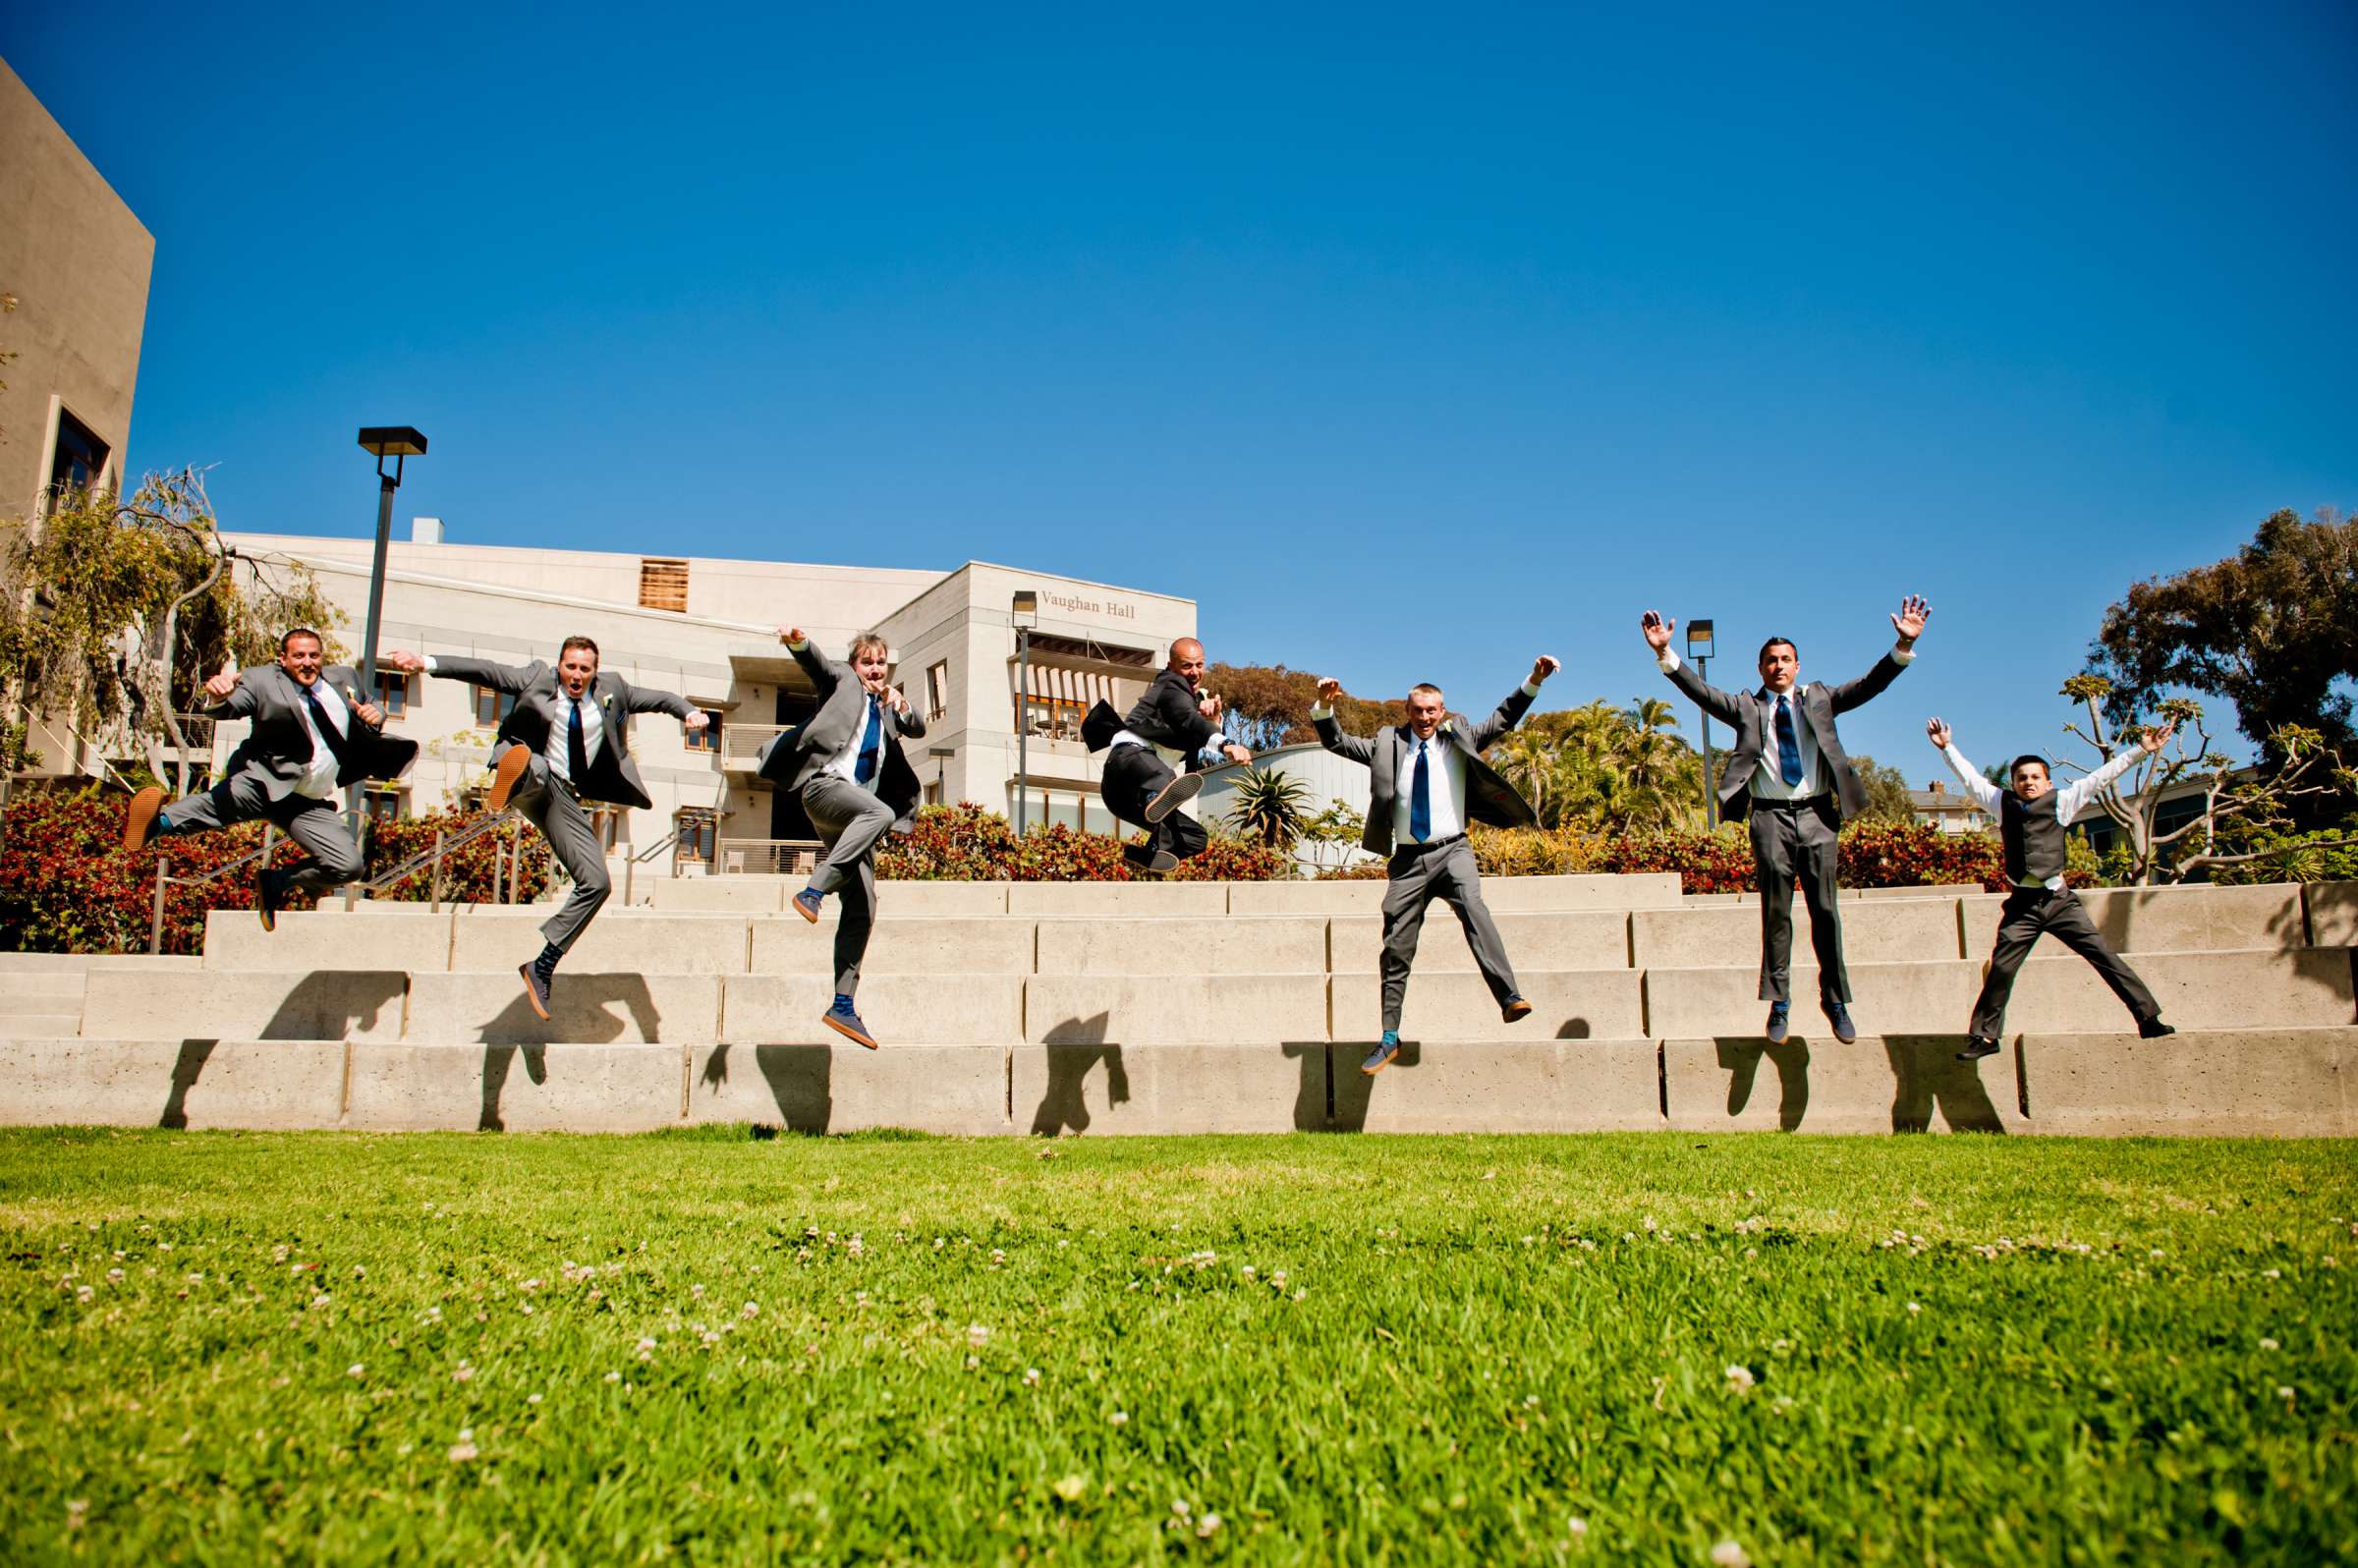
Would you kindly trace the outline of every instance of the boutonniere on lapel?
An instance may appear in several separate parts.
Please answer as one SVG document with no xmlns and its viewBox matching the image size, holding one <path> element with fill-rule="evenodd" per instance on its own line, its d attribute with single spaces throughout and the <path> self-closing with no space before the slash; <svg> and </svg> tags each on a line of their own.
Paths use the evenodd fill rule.
<svg viewBox="0 0 2358 1568">
<path fill-rule="evenodd" d="M 1436 727 L 1436 735 L 1445 736 L 1454 736 L 1454 730 L 1453 721 L 1445 720 Z"/>
</svg>

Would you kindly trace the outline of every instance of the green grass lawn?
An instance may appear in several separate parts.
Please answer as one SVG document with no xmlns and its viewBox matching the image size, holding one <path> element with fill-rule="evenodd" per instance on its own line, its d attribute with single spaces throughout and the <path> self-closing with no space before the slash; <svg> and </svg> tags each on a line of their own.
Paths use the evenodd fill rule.
<svg viewBox="0 0 2358 1568">
<path fill-rule="evenodd" d="M 1731 1137 L 989 1141 L 751 1139 L 743 1133 L 639 1139 L 41 1132 L 1 1134 L 0 1548 L 9 1560 L 307 1556 L 442 1561 L 808 1560 L 1736 1561 L 2310 1562 L 2358 1559 L 2358 1161 L 2346 1144 Z"/>
</svg>

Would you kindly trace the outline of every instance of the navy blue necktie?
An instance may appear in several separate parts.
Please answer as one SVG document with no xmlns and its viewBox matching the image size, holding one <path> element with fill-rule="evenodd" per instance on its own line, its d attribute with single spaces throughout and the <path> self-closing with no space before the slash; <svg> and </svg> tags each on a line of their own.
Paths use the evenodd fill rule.
<svg viewBox="0 0 2358 1568">
<path fill-rule="evenodd" d="M 1787 786 L 1798 786 L 1803 780 L 1804 768 L 1797 734 L 1788 700 L 1780 696 L 1777 700 L 1775 723 L 1781 779 Z"/>
<path fill-rule="evenodd" d="M 855 772 L 856 783 L 866 786 L 876 776 L 880 757 L 880 708 L 876 699 L 871 696 L 868 702 L 868 720 Z"/>
<path fill-rule="evenodd" d="M 1421 844 L 1431 837 L 1431 801 L 1427 744 L 1420 739 L 1413 771 L 1411 797 L 1410 827 L 1412 836 Z"/>
<path fill-rule="evenodd" d="M 586 746 L 586 734 L 579 697 L 571 700 L 568 733 L 568 764 L 570 779 L 577 789 L 585 783 L 589 769 Z"/>
<path fill-rule="evenodd" d="M 340 773 L 349 760 L 348 739 L 331 721 L 314 689 L 305 686 L 303 694 L 315 727 L 337 763 Z"/>
</svg>

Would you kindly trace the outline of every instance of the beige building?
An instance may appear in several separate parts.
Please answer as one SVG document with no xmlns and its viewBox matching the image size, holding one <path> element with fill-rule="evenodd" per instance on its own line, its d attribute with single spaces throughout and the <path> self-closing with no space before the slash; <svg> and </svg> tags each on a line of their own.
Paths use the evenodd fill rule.
<svg viewBox="0 0 2358 1568">
<path fill-rule="evenodd" d="M 1030 820 L 1116 830 L 1096 797 L 1097 764 L 1078 738 L 1080 715 L 1100 695 L 1125 709 L 1197 622 L 1194 601 L 973 561 L 946 572 L 444 543 L 438 520 L 419 518 L 389 551 L 381 645 L 521 663 L 553 658 L 564 637 L 584 634 L 600 644 L 602 663 L 636 684 L 679 692 L 717 721 L 693 743 L 673 719 L 644 715 L 633 725 L 632 746 L 656 807 L 615 815 L 610 832 L 644 852 L 685 828 L 682 870 L 764 870 L 792 861 L 814 837 L 796 800 L 753 775 L 761 745 L 814 710 L 814 689 L 775 635 L 779 625 L 800 625 L 838 659 L 855 633 L 875 629 L 891 644 L 899 686 L 927 722 L 927 736 L 906 747 L 930 803 L 972 801 L 1012 817 L 1017 810 L 1019 621 L 1028 629 L 1030 679 L 1022 752 Z M 409 777 L 370 803 L 378 813 L 417 814 L 463 803 L 484 786 L 499 710 L 497 695 L 453 681 L 387 674 L 381 684 L 390 729 L 421 741 L 421 758 Z M 366 611 L 370 540 L 232 532 L 225 536 L 246 557 L 308 567 L 346 619 L 332 635 L 356 655 Z M 212 742 L 216 762 L 236 742 L 244 726 L 223 724 Z M 1018 590 L 1037 594 L 1037 613 L 1015 614 Z"/>
</svg>

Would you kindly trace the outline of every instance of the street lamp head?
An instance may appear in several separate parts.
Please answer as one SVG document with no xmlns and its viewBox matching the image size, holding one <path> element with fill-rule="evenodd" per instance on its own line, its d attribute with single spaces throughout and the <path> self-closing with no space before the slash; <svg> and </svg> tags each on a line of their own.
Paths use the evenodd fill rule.
<svg viewBox="0 0 2358 1568">
<path fill-rule="evenodd" d="M 1014 591 L 1011 599 L 1012 614 L 1016 616 L 1030 616 L 1037 617 L 1039 608 L 1039 596 L 1036 589 L 1027 588 Z"/>
<path fill-rule="evenodd" d="M 1688 657 L 1698 659 L 1705 659 L 1712 656 L 1713 643 L 1712 623 L 1709 618 L 1689 621 L 1686 637 Z"/>
<path fill-rule="evenodd" d="M 424 455 L 427 449 L 426 439 L 417 428 L 406 426 L 362 427 L 358 433 L 359 446 L 379 458 Z"/>
</svg>

